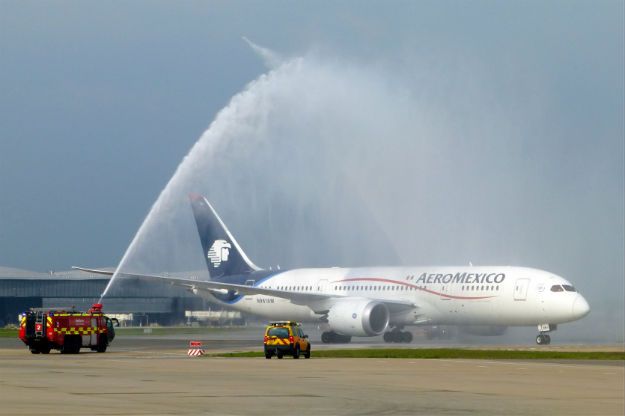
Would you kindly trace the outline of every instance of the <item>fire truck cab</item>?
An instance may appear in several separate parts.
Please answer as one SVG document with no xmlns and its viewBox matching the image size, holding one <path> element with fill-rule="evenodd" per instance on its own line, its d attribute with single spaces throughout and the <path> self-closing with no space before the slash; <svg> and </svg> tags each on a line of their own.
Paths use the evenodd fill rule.
<svg viewBox="0 0 625 416">
<path fill-rule="evenodd" d="M 89 348 L 94 351 L 105 352 L 108 346 L 115 336 L 114 326 L 119 326 L 117 319 L 105 316 L 102 311 L 102 304 L 93 304 L 89 311 L 85 313 L 77 311 L 73 308 L 46 310 L 38 308 L 31 309 L 27 312 L 21 315 L 19 337 L 29 348 L 32 354 L 47 354 L 53 349 L 59 350 L 61 353 L 78 354 L 81 348 Z"/>
</svg>

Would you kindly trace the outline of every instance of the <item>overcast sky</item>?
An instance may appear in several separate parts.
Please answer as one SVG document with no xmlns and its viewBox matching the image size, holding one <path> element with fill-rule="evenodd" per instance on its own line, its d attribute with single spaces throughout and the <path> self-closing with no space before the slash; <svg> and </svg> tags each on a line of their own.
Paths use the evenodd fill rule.
<svg viewBox="0 0 625 416">
<path fill-rule="evenodd" d="M 394 192 L 378 192 L 367 211 L 340 223 L 349 231 L 360 221 L 375 223 L 398 240 L 394 253 L 380 260 L 426 264 L 460 263 L 468 260 L 543 267 L 566 276 L 596 295 L 616 289 L 610 300 L 622 312 L 624 233 L 624 52 L 623 3 L 618 1 L 566 1 L 484 2 L 447 1 L 401 2 L 194 2 L 52 2 L 0 1 L 0 265 L 37 270 L 65 269 L 74 264 L 96 266 L 117 265 L 149 209 L 186 154 L 229 100 L 269 69 L 241 36 L 289 58 L 307 56 L 303 69 L 279 71 L 263 88 L 283 101 L 272 103 L 273 116 L 291 122 L 263 132 L 271 137 L 286 131 L 298 135 L 297 124 L 314 121 L 314 127 L 298 125 L 310 144 L 318 131 L 335 130 L 347 164 L 383 162 L 364 150 L 380 140 L 359 143 L 357 137 L 381 126 L 367 122 L 375 118 L 419 132 L 422 148 L 399 126 L 393 133 L 393 151 L 385 152 L 384 166 L 419 164 L 419 156 L 427 155 L 428 170 L 439 182 L 420 180 L 418 170 L 383 169 L 365 182 Z M 322 251 L 307 257 L 295 254 L 300 236 L 317 232 L 316 238 L 329 237 L 305 222 L 291 228 L 292 236 L 269 234 L 270 246 L 284 244 L 285 248 L 266 251 L 259 211 L 243 219 L 229 216 L 254 256 L 265 255 L 269 262 L 322 264 L 329 255 Z M 312 94 L 310 117 L 290 116 L 288 109 L 293 103 L 284 82 L 304 82 L 311 76 L 339 93 Z M 314 108 L 332 108 L 332 115 L 343 114 L 338 106 L 358 103 L 366 112 L 352 129 Z M 275 231 L 289 228 L 290 198 L 283 198 Z M 280 184 L 283 193 L 296 188 L 305 195 L 315 195 L 304 176 L 295 188 Z M 310 169 L 331 175 L 338 155 Z M 403 221 L 418 207 L 427 224 Z M 288 157 L 267 152 L 264 167 Z M 412 196 L 404 198 L 394 186 L 415 186 Z M 333 263 L 361 261 L 358 257 L 345 253 Z M 322 200 L 317 210 L 312 196 L 305 209 L 325 213 Z M 433 145 L 427 131 L 446 138 Z M 243 170 L 243 160 L 222 169 Z M 361 176 L 380 166 L 365 166 Z M 492 232 L 484 233 L 487 224 L 496 224 Z M 361 193 L 365 185 L 352 178 Z M 360 97 L 359 88 L 373 91 Z M 352 150 L 364 151 L 357 160 Z M 496 228 L 507 230 L 504 239 Z"/>
</svg>

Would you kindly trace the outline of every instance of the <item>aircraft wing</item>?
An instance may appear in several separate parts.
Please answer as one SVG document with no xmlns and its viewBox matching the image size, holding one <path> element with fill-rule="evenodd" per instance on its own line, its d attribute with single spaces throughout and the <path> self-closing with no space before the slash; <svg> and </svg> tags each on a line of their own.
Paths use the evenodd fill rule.
<svg viewBox="0 0 625 416">
<path fill-rule="evenodd" d="M 223 293 L 231 291 L 241 295 L 261 295 L 284 298 L 289 300 L 295 304 L 310 306 L 315 311 L 320 311 L 328 309 L 333 304 L 340 300 L 349 297 L 334 294 L 312 293 L 305 293 L 264 288 L 253 286 L 190 279 L 178 277 L 155 275 L 128 273 L 120 272 L 116 276 L 135 279 L 140 281 L 166 283 L 187 288 L 191 290 L 199 290 L 219 292 Z M 411 302 L 396 300 L 390 300 L 374 299 L 386 304 L 390 313 L 395 313 L 419 307 Z M 115 272 L 108 270 L 95 269 L 73 266 L 72 269 L 78 270 L 90 273 L 112 276 Z"/>
</svg>

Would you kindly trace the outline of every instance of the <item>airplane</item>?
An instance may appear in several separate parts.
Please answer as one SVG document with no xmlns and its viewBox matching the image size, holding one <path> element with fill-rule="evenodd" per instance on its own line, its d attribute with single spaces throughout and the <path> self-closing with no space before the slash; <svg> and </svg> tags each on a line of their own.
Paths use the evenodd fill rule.
<svg viewBox="0 0 625 416">
<path fill-rule="evenodd" d="M 551 344 L 550 332 L 556 330 L 558 325 L 580 319 L 590 312 L 589 304 L 570 282 L 555 274 L 534 268 L 503 266 L 415 267 L 357 267 L 305 268 L 285 270 L 268 270 L 259 268 L 251 261 L 207 199 L 197 194 L 189 196 L 210 278 L 207 282 L 190 278 L 120 272 L 118 276 L 152 282 L 166 282 L 187 288 L 194 293 L 229 308 L 275 320 L 291 320 L 318 323 L 323 326 L 322 343 L 349 343 L 352 337 L 369 337 L 381 335 L 386 342 L 412 342 L 412 333 L 403 329 L 408 326 L 458 325 L 462 326 L 504 328 L 511 326 L 537 326 L 539 333 L 536 338 L 537 345 Z M 86 272 L 113 275 L 112 271 L 79 267 L 72 267 Z"/>
</svg>

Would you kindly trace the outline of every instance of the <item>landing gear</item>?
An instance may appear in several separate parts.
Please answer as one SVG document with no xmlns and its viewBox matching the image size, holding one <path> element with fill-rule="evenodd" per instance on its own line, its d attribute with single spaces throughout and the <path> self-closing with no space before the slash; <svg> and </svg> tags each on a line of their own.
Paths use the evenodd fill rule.
<svg viewBox="0 0 625 416">
<path fill-rule="evenodd" d="M 406 331 L 402 331 L 398 328 L 395 328 L 392 330 L 384 333 L 383 338 L 385 342 L 390 343 L 409 343 L 413 341 L 413 336 L 411 332 Z"/>
<path fill-rule="evenodd" d="M 551 341 L 550 335 L 540 333 L 536 338 L 536 343 L 539 345 L 549 345 Z"/>
<path fill-rule="evenodd" d="M 553 331 L 557 329 L 557 325 L 553 324 L 541 324 L 539 325 L 538 326 L 539 334 L 536 338 L 536 344 L 539 345 L 549 345 L 551 341 L 550 335 L 547 334 L 548 332 Z"/>
<path fill-rule="evenodd" d="M 351 341 L 351 336 L 342 335 L 331 331 L 327 331 L 329 332 L 323 332 L 321 338 L 322 342 L 325 343 L 350 343 Z"/>
</svg>

